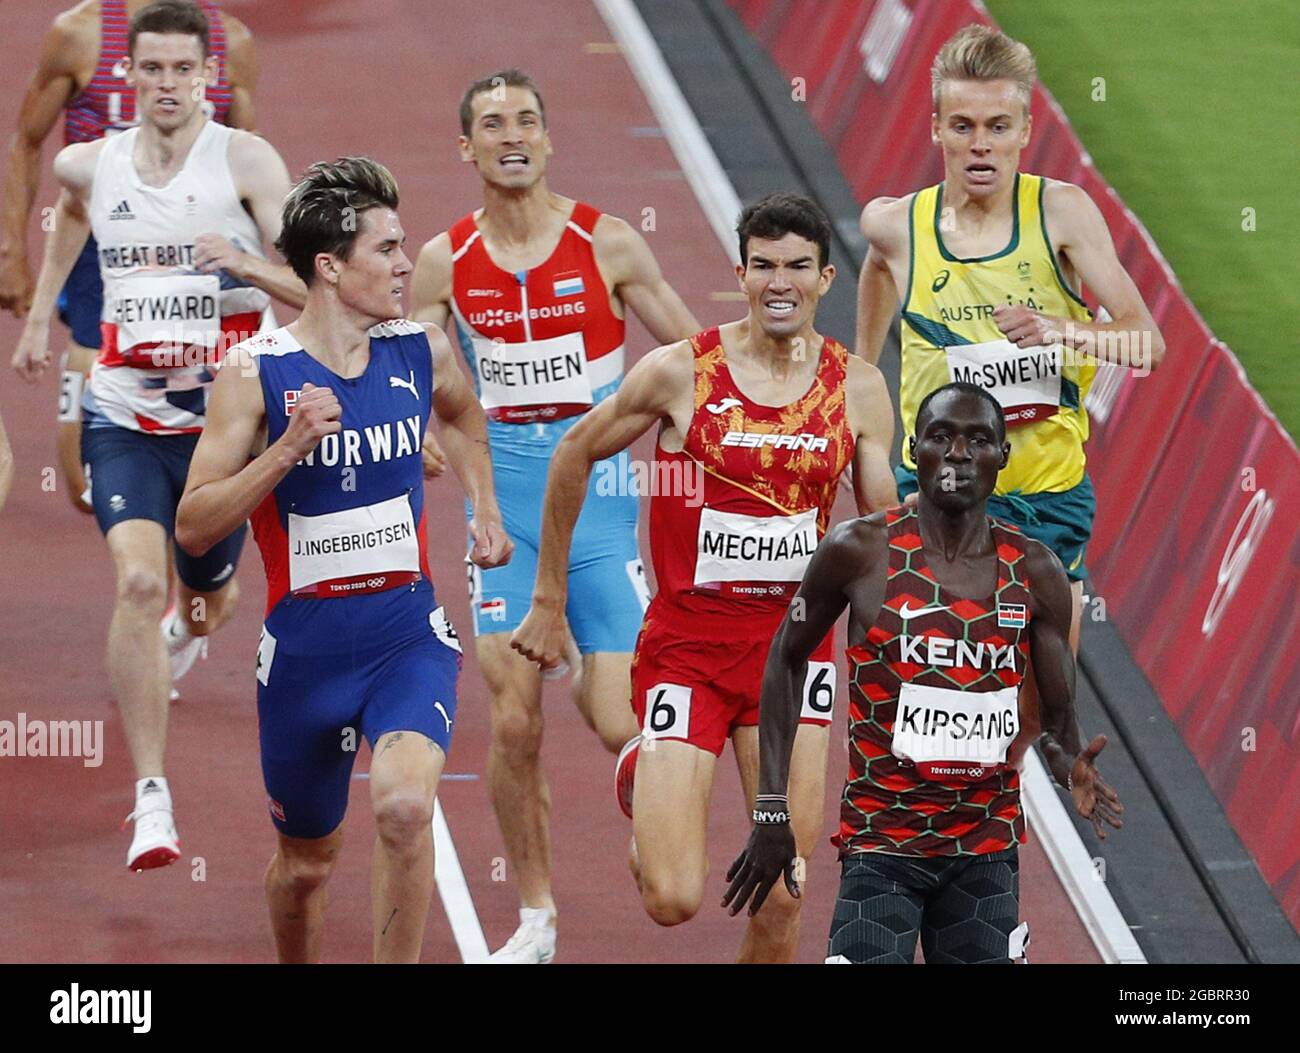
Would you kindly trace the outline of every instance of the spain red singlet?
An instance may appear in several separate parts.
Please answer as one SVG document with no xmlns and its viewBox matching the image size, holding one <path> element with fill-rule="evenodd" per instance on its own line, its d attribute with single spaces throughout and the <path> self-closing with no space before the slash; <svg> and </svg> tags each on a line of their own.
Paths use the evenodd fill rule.
<svg viewBox="0 0 1300 1053">
<path fill-rule="evenodd" d="M 750 614 L 779 621 L 827 527 L 840 476 L 852 458 L 854 444 L 845 409 L 847 350 L 826 336 L 812 385 L 800 398 L 783 407 L 764 406 L 753 402 L 735 385 L 717 327 L 691 338 L 695 359 L 695 410 L 680 453 L 656 448 L 656 475 L 650 515 L 650 543 L 658 587 L 654 604 L 691 614 L 729 617 Z"/>
<path fill-rule="evenodd" d="M 624 321 L 611 310 L 609 293 L 595 259 L 591 238 L 601 213 L 591 206 L 577 201 L 558 243 L 545 262 L 529 270 L 510 273 L 495 265 L 483 243 L 475 212 L 450 227 L 453 267 L 452 307 L 462 347 L 475 373 L 481 401 L 490 420 L 513 424 L 547 422 L 579 415 L 613 391 L 624 370 Z"/>
<path fill-rule="evenodd" d="M 124 0 L 101 0 L 100 29 L 100 46 L 95 72 L 86 86 L 65 108 L 65 144 L 93 141 L 109 134 L 135 127 L 135 93 L 126 83 L 126 71 L 123 60 L 127 57 L 130 18 Z M 218 63 L 218 80 L 205 88 L 204 108 L 209 118 L 219 123 L 227 123 L 232 98 L 227 75 L 225 26 L 220 12 L 211 0 L 197 0 L 209 20 L 209 48 Z"/>
<path fill-rule="evenodd" d="M 1030 584 L 1025 565 L 1025 538 L 1013 528 L 990 518 L 998 565 L 996 592 L 982 599 L 960 598 L 943 589 L 926 563 L 916 509 L 887 512 L 889 565 L 884 603 L 864 642 L 849 648 L 849 771 L 842 801 L 838 840 L 842 852 L 873 851 L 916 856 L 976 855 L 1003 850 L 1026 839 L 1017 772 L 1005 764 L 1006 751 L 1019 730 L 1018 695 L 1029 655 Z"/>
</svg>

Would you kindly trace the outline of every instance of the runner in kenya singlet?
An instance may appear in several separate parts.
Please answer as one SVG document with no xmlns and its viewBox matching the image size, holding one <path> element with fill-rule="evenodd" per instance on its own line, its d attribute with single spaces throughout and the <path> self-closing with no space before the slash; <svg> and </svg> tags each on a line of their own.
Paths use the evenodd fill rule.
<svg viewBox="0 0 1300 1053">
<path fill-rule="evenodd" d="M 1031 582 L 1025 577 L 1025 539 L 1018 532 L 990 519 L 998 560 L 997 591 L 983 599 L 964 599 L 947 592 L 935 579 L 925 559 L 915 508 L 888 512 L 889 566 L 883 606 L 864 642 L 849 648 L 849 771 L 842 801 L 838 841 L 842 853 L 875 852 L 914 856 L 976 856 L 1006 849 L 1026 839 L 1017 772 L 1001 763 L 1018 730 L 1017 695 L 1027 662 Z"/>
</svg>

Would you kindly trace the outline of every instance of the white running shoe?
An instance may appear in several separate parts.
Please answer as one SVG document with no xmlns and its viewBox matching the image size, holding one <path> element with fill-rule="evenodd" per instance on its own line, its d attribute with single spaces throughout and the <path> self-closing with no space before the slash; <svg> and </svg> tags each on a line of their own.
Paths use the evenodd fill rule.
<svg viewBox="0 0 1300 1053">
<path fill-rule="evenodd" d="M 151 793 L 146 789 L 137 800 L 136 808 L 123 823 L 134 821 L 135 825 L 132 842 L 128 851 L 128 869 L 138 872 L 168 865 L 180 858 L 179 843 L 170 796 L 161 792 Z"/>
<path fill-rule="evenodd" d="M 556 950 L 556 928 L 552 925 L 539 925 L 525 920 L 504 946 L 489 956 L 488 964 L 550 964 L 554 958 Z"/>
<path fill-rule="evenodd" d="M 173 683 L 184 677 L 200 657 L 207 659 L 207 637 L 192 635 L 182 621 L 174 607 L 165 614 L 161 624 L 161 629 L 166 643 Z"/>
</svg>

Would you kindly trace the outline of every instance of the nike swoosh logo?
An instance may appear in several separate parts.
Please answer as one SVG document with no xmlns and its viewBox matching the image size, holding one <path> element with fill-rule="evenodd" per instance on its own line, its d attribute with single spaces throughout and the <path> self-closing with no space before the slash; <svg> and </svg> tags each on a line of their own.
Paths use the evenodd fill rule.
<svg viewBox="0 0 1300 1053">
<path fill-rule="evenodd" d="M 919 607 L 921 608 L 910 609 L 909 605 L 906 601 L 899 610 L 900 616 L 905 619 L 917 617 L 932 613 L 948 610 L 947 605 Z"/>
<path fill-rule="evenodd" d="M 744 405 L 741 401 L 732 397 L 726 397 L 717 404 L 710 403 L 706 404 L 706 409 L 716 415 L 725 412 L 727 409 Z"/>
</svg>

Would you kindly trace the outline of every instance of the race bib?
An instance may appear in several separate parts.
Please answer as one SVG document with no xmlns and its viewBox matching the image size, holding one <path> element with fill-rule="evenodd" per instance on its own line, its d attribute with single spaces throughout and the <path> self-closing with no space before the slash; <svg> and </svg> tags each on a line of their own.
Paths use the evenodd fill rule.
<svg viewBox="0 0 1300 1053">
<path fill-rule="evenodd" d="M 794 593 L 818 544 L 816 508 L 795 515 L 758 517 L 718 511 L 705 506 L 701 511 L 694 585 L 699 588 L 720 590 L 727 595 L 783 597 Z"/>
<path fill-rule="evenodd" d="M 377 591 L 409 582 L 420 573 L 418 537 L 408 498 L 404 495 L 373 505 L 314 516 L 288 515 L 290 592 L 310 590 L 317 595 L 344 595 Z"/>
<path fill-rule="evenodd" d="M 570 333 L 548 339 L 517 343 L 475 339 L 475 365 L 479 382 L 480 398 L 485 410 L 494 419 L 515 422 L 564 418 L 584 411 L 593 404 L 593 388 L 588 374 L 585 347 L 581 333 Z"/>
<path fill-rule="evenodd" d="M 969 692 L 907 683 L 901 686 L 890 751 L 899 759 L 912 762 L 923 778 L 941 780 L 957 778 L 974 781 L 985 778 L 1006 761 L 1006 753 L 1019 731 L 1018 687 L 1006 687 L 990 692 Z"/>
<path fill-rule="evenodd" d="M 1031 423 L 1055 415 L 1060 407 L 1062 373 L 1062 345 L 1020 348 L 1005 339 L 982 343 L 945 347 L 950 380 L 972 383 L 989 390 L 1003 408 L 1007 426 Z"/>
<path fill-rule="evenodd" d="M 150 358 L 147 348 L 154 345 L 213 349 L 217 347 L 221 330 L 220 280 L 214 275 L 145 276 L 112 281 L 112 294 L 109 300 L 109 319 L 116 327 L 117 350 L 125 357 L 132 357 L 133 348 L 143 348 L 135 357 Z M 161 360 L 142 363 L 161 368 L 171 364 Z"/>
</svg>

